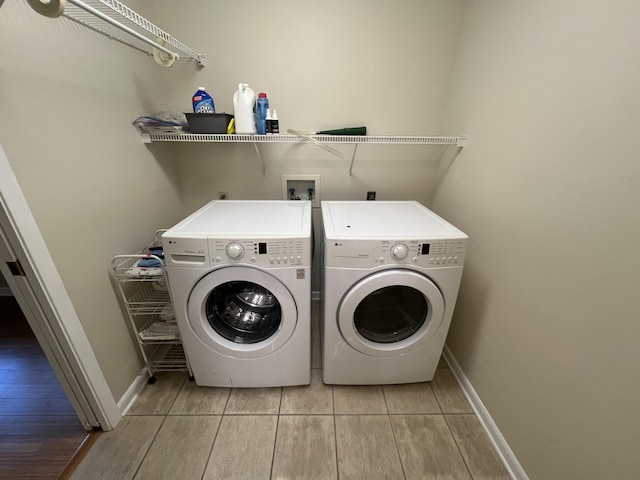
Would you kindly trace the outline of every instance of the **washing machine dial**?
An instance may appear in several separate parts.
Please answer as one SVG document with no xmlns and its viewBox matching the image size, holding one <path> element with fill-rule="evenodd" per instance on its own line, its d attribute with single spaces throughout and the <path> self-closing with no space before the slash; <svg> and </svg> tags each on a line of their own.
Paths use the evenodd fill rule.
<svg viewBox="0 0 640 480">
<path fill-rule="evenodd" d="M 392 246 L 390 251 L 391 257 L 395 260 L 402 260 L 406 258 L 409 252 L 408 248 L 405 244 L 399 243 Z"/>
<path fill-rule="evenodd" d="M 243 256 L 244 252 L 244 248 L 241 243 L 237 242 L 231 242 L 225 247 L 225 251 L 228 257 L 232 259 L 239 259 Z"/>
</svg>

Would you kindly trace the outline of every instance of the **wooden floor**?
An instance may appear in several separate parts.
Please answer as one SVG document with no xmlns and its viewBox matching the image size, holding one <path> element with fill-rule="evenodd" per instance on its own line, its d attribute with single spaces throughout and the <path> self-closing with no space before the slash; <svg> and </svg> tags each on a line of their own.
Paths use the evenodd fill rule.
<svg viewBox="0 0 640 480">
<path fill-rule="evenodd" d="M 23 480 L 59 479 L 75 453 L 88 437 L 67 398 L 14 298 L 0 295 L 0 479 Z"/>
</svg>

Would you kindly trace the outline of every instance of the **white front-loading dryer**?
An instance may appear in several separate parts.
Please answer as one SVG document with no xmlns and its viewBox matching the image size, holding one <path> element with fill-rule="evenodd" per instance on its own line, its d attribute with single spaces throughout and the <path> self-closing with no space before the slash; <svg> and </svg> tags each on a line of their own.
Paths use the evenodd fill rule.
<svg viewBox="0 0 640 480">
<path fill-rule="evenodd" d="M 167 231 L 162 237 L 169 287 L 184 348 L 197 384 L 203 386 L 260 387 L 310 384 L 310 327 L 311 203 L 306 201 L 226 201 L 213 201 Z"/>
<path fill-rule="evenodd" d="M 323 382 L 330 384 L 390 384 L 432 381 L 446 338 L 461 281 L 467 237 L 464 233 L 416 202 L 322 202 L 324 232 L 322 318 L 322 364 Z"/>
</svg>

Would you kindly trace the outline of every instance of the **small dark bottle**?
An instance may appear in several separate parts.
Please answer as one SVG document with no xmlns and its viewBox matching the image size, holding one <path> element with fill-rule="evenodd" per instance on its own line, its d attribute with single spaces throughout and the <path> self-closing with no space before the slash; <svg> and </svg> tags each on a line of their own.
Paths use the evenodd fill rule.
<svg viewBox="0 0 640 480">
<path fill-rule="evenodd" d="M 272 126 L 272 122 L 273 122 L 271 114 L 271 110 L 267 109 L 266 122 L 266 133 L 267 135 L 271 135 L 273 133 Z"/>
</svg>

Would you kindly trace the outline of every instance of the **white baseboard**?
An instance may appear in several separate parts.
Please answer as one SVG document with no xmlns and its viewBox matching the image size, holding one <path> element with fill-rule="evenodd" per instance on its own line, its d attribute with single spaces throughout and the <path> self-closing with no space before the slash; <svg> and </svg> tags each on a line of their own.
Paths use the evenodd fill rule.
<svg viewBox="0 0 640 480">
<path fill-rule="evenodd" d="M 454 376 L 460 385 L 462 389 L 478 418 L 511 478 L 515 480 L 528 480 L 528 476 L 511 449 L 483 403 L 453 355 L 447 345 L 444 346 L 444 356 Z"/>
<path fill-rule="evenodd" d="M 118 402 L 117 405 L 122 415 L 125 416 L 127 412 L 133 404 L 146 385 L 149 378 L 148 371 L 144 368 L 138 376 L 137 376 Z"/>
</svg>

